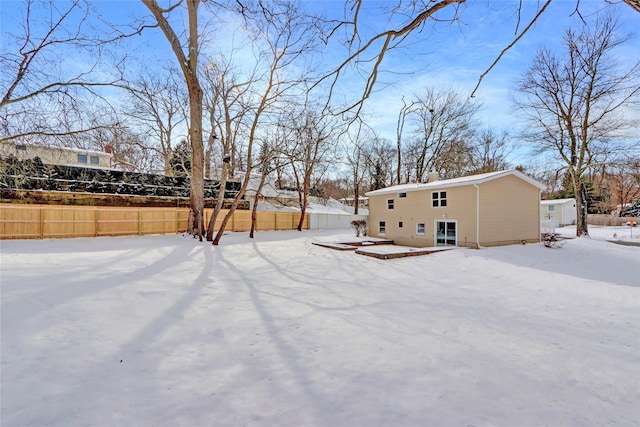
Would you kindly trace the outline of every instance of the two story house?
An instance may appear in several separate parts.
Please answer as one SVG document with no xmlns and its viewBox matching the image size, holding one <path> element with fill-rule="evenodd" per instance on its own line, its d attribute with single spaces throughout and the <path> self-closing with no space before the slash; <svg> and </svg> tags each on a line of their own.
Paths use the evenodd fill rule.
<svg viewBox="0 0 640 427">
<path fill-rule="evenodd" d="M 528 242 L 538 242 L 540 238 L 540 196 L 544 185 L 517 170 L 507 170 L 439 181 L 434 174 L 430 174 L 429 182 L 398 185 L 365 193 L 369 198 L 369 235 L 393 240 L 396 244 L 418 247 L 441 246 L 457 246 L 477 248 Z"/>
</svg>

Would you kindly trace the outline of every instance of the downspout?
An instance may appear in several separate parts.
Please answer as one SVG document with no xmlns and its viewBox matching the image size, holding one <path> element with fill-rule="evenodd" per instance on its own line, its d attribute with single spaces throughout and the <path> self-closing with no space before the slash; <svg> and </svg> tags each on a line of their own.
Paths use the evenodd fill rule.
<svg viewBox="0 0 640 427">
<path fill-rule="evenodd" d="M 474 183 L 473 185 L 476 189 L 476 240 L 477 248 L 479 249 L 483 249 L 485 248 L 480 245 L 480 192 L 479 194 L 480 189 L 478 185 Z"/>
<path fill-rule="evenodd" d="M 541 198 L 542 190 L 539 190 L 539 194 L 538 207 L 539 207 L 538 212 L 538 232 L 539 242 L 542 242 L 541 227 L 541 212 L 540 214 Z"/>
</svg>

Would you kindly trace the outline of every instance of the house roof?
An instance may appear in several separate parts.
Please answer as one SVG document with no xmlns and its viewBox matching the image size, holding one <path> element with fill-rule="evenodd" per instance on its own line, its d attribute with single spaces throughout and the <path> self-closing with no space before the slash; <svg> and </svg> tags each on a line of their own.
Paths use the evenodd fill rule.
<svg viewBox="0 0 640 427">
<path fill-rule="evenodd" d="M 0 144 L 16 149 L 18 146 L 22 146 L 34 148 L 43 149 L 51 151 L 65 151 L 77 153 L 82 154 L 94 154 L 104 156 L 113 157 L 114 154 L 103 151 L 99 151 L 90 149 L 86 149 L 70 147 L 59 146 L 53 145 L 45 145 L 28 142 L 21 142 L 19 143 L 10 141 L 8 142 L 0 142 Z M 73 166 L 78 166 L 74 164 Z"/>
<path fill-rule="evenodd" d="M 573 198 L 566 198 L 564 199 L 541 200 L 541 204 L 545 205 L 554 204 L 562 204 L 570 202 L 575 202 L 575 199 Z"/>
<path fill-rule="evenodd" d="M 451 179 L 445 180 L 441 180 L 425 183 L 414 183 L 398 185 L 364 193 L 368 196 L 372 196 L 402 192 L 406 192 L 444 188 L 480 184 L 506 176 L 513 175 L 543 190 L 545 189 L 545 185 L 517 170 L 513 169 L 511 170 L 499 171 Z"/>
</svg>

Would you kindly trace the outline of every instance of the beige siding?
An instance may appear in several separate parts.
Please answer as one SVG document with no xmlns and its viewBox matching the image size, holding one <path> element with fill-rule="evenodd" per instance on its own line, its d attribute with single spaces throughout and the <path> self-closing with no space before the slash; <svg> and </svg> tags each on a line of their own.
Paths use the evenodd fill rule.
<svg viewBox="0 0 640 427">
<path fill-rule="evenodd" d="M 477 222 L 480 226 L 480 246 L 491 246 L 517 243 L 523 240 L 530 242 L 539 241 L 539 188 L 513 175 L 508 175 L 474 186 L 473 184 L 435 189 L 424 189 L 406 192 L 406 198 L 399 198 L 398 193 L 375 195 L 369 195 L 369 236 L 392 239 L 396 244 L 420 247 L 435 246 L 435 227 L 437 221 L 456 221 L 457 245 L 467 247 L 478 247 L 477 236 Z M 432 207 L 432 195 L 433 191 L 447 191 L 447 207 Z M 386 233 L 382 236 L 378 232 L 379 221 L 386 221 Z M 425 235 L 418 235 L 415 228 L 419 222 L 425 225 Z M 387 203 L 389 199 L 393 200 L 394 209 L 390 210 Z M 476 216 L 478 203 L 480 207 L 480 217 Z M 399 228 L 399 221 L 403 226 Z"/>
<path fill-rule="evenodd" d="M 514 176 L 508 176 L 480 184 L 480 237 L 481 245 L 486 246 L 513 244 L 522 241 L 532 242 L 539 241 L 540 236 L 539 195 L 539 189 L 532 185 Z"/>
<path fill-rule="evenodd" d="M 78 166 L 82 166 L 98 168 L 111 168 L 111 155 L 104 153 L 74 149 L 40 146 L 24 145 L 9 143 L 0 143 L 0 156 L 13 156 L 20 160 L 22 160 L 39 157 L 44 164 Z M 86 156 L 86 163 L 79 162 L 78 155 L 80 154 Z M 91 157 L 98 157 L 98 164 L 91 164 Z"/>
<path fill-rule="evenodd" d="M 369 202 L 370 235 L 376 237 L 383 237 L 393 239 L 398 244 L 419 247 L 435 246 L 435 222 L 444 219 L 457 222 L 458 245 L 475 247 L 476 225 L 476 195 L 474 186 L 466 186 L 439 189 L 436 191 L 447 191 L 447 207 L 432 207 L 432 190 L 411 191 L 406 193 L 406 198 L 399 198 L 397 193 L 391 194 L 371 196 Z M 378 221 L 386 221 L 386 232 L 384 236 L 378 234 Z M 418 235 L 416 230 L 418 222 L 425 225 L 425 235 Z M 388 199 L 394 199 L 394 210 L 388 210 L 387 204 Z M 399 222 L 403 223 L 403 227 L 399 228 Z"/>
</svg>

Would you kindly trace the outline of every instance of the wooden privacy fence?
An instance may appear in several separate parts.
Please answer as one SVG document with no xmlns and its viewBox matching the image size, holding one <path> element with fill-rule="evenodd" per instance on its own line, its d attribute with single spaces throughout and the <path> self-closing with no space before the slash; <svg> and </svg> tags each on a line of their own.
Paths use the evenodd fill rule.
<svg viewBox="0 0 640 427">
<path fill-rule="evenodd" d="M 180 233 L 186 231 L 188 223 L 189 209 L 183 208 L 88 207 L 80 206 L 30 205 L 0 204 L 0 239 L 32 239 L 135 235 Z M 300 214 L 295 212 L 281 212 L 257 211 L 256 230 L 291 230 L 297 227 Z M 249 231 L 251 227 L 251 211 L 236 210 L 225 229 L 231 231 Z M 215 230 L 218 230 L 227 210 L 222 210 L 216 222 Z M 205 209 L 205 224 L 211 217 L 214 209 Z M 303 228 L 308 229 L 308 215 L 303 224 Z"/>
<path fill-rule="evenodd" d="M 593 215 L 589 214 L 587 220 L 589 225 L 608 226 L 618 226 L 623 225 L 632 219 L 634 220 L 635 224 L 639 224 L 640 218 L 624 217 L 617 217 L 609 215 Z"/>
</svg>

